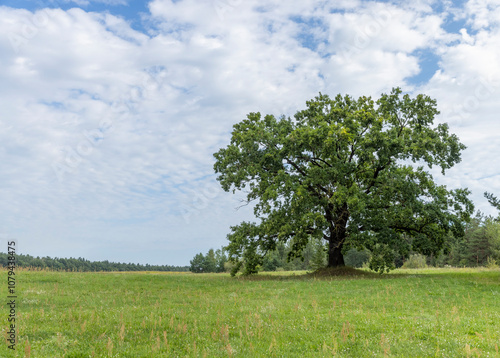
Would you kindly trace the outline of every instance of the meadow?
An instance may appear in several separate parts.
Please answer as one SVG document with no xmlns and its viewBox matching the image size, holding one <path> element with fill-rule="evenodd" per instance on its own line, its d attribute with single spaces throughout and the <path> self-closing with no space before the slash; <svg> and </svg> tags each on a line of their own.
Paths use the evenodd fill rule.
<svg viewBox="0 0 500 358">
<path fill-rule="evenodd" d="M 364 357 L 500 357 L 500 270 L 472 269 L 424 269 L 420 270 L 397 270 L 388 274 L 364 274 L 356 276 L 322 277 L 305 276 L 305 272 L 262 274 L 248 278 L 232 278 L 225 274 L 162 273 L 153 272 L 131 273 L 84 273 L 17 270 L 17 306 L 18 340 L 15 351 L 8 349 L 5 340 L 0 347 L 0 357 L 73 357 Z M 6 337 L 8 309 L 4 304 L 2 332 Z M 8 287 L 5 281 L 0 292 L 6 301 Z"/>
</svg>

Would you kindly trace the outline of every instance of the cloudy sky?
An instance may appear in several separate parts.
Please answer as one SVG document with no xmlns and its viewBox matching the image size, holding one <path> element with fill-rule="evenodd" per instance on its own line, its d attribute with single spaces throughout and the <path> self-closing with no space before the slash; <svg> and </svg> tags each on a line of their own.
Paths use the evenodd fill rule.
<svg viewBox="0 0 500 358">
<path fill-rule="evenodd" d="M 5 0 L 0 9 L 0 245 L 6 246 L 6 239 L 18 239 L 20 252 L 37 256 L 70 257 L 138 263 L 187 265 L 194 254 L 224 245 L 229 226 L 252 218 L 251 208 L 238 208 L 242 195 L 225 193 L 218 187 L 213 170 L 213 153 L 228 143 L 232 126 L 251 112 L 292 115 L 318 93 L 379 96 L 397 85 L 410 94 L 425 93 L 437 99 L 440 112 L 437 122 L 446 122 L 468 147 L 460 164 L 435 180 L 451 188 L 468 187 L 478 210 L 497 215 L 481 194 L 486 190 L 500 195 L 500 45 L 500 0 L 441 1 L 423 0 L 404 2 L 340 0 L 336 1 L 218 0 L 44 0 Z"/>
</svg>

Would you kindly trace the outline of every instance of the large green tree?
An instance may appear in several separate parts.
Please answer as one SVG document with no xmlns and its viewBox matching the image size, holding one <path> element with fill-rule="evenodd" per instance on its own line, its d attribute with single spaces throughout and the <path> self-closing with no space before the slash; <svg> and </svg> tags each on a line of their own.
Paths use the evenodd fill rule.
<svg viewBox="0 0 500 358">
<path fill-rule="evenodd" d="M 454 134 L 449 133 L 447 124 L 432 125 L 437 112 L 435 100 L 423 95 L 412 98 L 397 88 L 389 94 L 383 94 L 376 102 L 369 97 L 354 98 L 338 95 L 333 99 L 321 94 L 307 103 L 307 108 L 296 113 L 293 119 L 251 112 L 246 119 L 234 125 L 230 144 L 214 154 L 216 161 L 214 167 L 223 190 L 239 190 L 247 192 L 247 201 L 255 204 L 254 209 L 258 222 L 244 222 L 231 228 L 227 249 L 231 260 L 236 262 L 233 274 L 244 266 L 244 273 L 255 273 L 265 253 L 276 249 L 277 243 L 292 240 L 291 257 L 300 256 L 310 238 L 320 238 L 327 241 L 328 267 L 344 266 L 343 254 L 348 248 L 369 249 L 372 253 L 370 265 L 372 269 L 379 271 L 390 269 L 395 255 L 407 255 L 410 250 L 427 255 L 439 252 L 448 232 L 463 235 L 463 222 L 469 218 L 473 210 L 467 189 L 448 190 L 445 186 L 437 185 L 426 169 L 438 165 L 443 173 L 460 161 L 460 153 L 465 147 Z"/>
</svg>

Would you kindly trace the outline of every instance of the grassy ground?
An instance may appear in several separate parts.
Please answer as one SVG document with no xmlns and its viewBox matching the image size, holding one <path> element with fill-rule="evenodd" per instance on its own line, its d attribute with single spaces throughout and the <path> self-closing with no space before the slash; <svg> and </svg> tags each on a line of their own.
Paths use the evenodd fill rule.
<svg viewBox="0 0 500 358">
<path fill-rule="evenodd" d="M 0 345 L 0 357 L 303 357 L 500 357 L 500 270 L 430 269 L 425 270 L 400 270 L 384 275 L 363 275 L 343 277 L 305 276 L 301 273 L 276 273 L 249 278 L 232 278 L 223 274 L 156 273 L 76 273 L 17 271 L 17 300 L 18 342 L 14 353 L 4 343 Z M 4 305 L 2 331 L 6 335 L 8 306 Z M 7 300 L 6 281 L 0 293 Z"/>
</svg>

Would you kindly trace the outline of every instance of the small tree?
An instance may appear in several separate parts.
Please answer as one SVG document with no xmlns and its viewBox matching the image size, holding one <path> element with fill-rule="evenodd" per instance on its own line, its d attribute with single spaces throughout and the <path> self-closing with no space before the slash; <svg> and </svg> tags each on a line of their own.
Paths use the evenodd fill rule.
<svg viewBox="0 0 500 358">
<path fill-rule="evenodd" d="M 216 272 L 217 268 L 217 263 L 214 250 L 210 249 L 206 255 L 203 264 L 203 272 L 209 273 L 212 272 Z"/>
<path fill-rule="evenodd" d="M 311 269 L 315 270 L 326 267 L 327 262 L 326 259 L 326 255 L 327 249 L 325 246 L 324 240 L 318 239 L 312 241 L 313 249 L 313 255 L 311 261 Z"/>
<path fill-rule="evenodd" d="M 371 256 L 369 251 L 365 250 L 358 250 L 354 248 L 347 252 L 345 256 L 345 260 L 346 264 L 352 267 L 360 268 L 361 267 L 368 262 L 369 262 Z"/>
<path fill-rule="evenodd" d="M 219 249 L 218 248 L 215 252 L 216 268 L 215 272 L 220 273 L 220 272 L 224 272 L 225 270 L 224 266 L 227 260 L 227 256 L 225 254 L 223 250 Z"/>
<path fill-rule="evenodd" d="M 490 244 L 485 225 L 483 224 L 477 227 L 472 231 L 468 237 L 467 253 L 464 258 L 466 261 L 468 266 L 482 266 L 486 264 L 487 259 L 490 255 Z"/>
<path fill-rule="evenodd" d="M 409 269 L 418 269 L 427 268 L 426 257 L 420 254 L 411 254 L 408 259 L 408 260 L 404 262 L 402 268 Z"/>
<path fill-rule="evenodd" d="M 261 113 L 250 113 L 245 120 L 234 125 L 230 144 L 214 154 L 216 161 L 214 167 L 223 190 L 246 190 L 248 202 L 255 202 L 255 214 L 260 222 L 245 222 L 231 228 L 227 249 L 230 257 L 236 264 L 233 274 L 243 266 L 247 274 L 256 273 L 265 253 L 275 250 L 278 242 L 294 242 L 288 259 L 301 255 L 309 240 L 315 238 L 327 241 L 327 266 L 344 266 L 344 248 L 369 249 L 372 253 L 370 267 L 381 272 L 392 267 L 396 253 L 407 256 L 410 250 L 427 255 L 439 252 L 449 231 L 463 236 L 463 224 L 474 210 L 466 189 L 449 190 L 444 186 L 437 185 L 423 166 L 413 167 L 409 161 L 430 167 L 439 166 L 443 172 L 460 161 L 460 153 L 465 147 L 454 134 L 449 134 L 447 124 L 432 125 L 437 112 L 435 100 L 423 95 L 412 98 L 397 88 L 390 94 L 384 94 L 375 102 L 367 96 L 356 100 L 349 96 L 337 96 L 334 100 L 322 94 L 307 103 L 307 108 L 296 113 L 294 120 L 283 117 L 277 119 L 272 114 L 262 118 Z M 412 237 L 411 245 L 401 238 L 403 234 Z"/>
<path fill-rule="evenodd" d="M 275 249 L 275 251 L 270 252 L 264 257 L 262 267 L 264 271 L 276 271 L 276 270 L 279 266 L 280 268 L 282 263 L 279 259 L 278 253 Z"/>
<path fill-rule="evenodd" d="M 500 265 L 500 222 L 496 220 L 490 218 L 486 220 L 486 235 L 487 233 L 490 248 L 489 252 L 490 260 L 495 260 Z"/>
<path fill-rule="evenodd" d="M 200 253 L 196 255 L 195 256 L 190 262 L 190 271 L 194 273 L 200 273 L 204 272 L 204 268 L 205 264 L 204 265 L 205 259 L 204 254 Z"/>
</svg>

